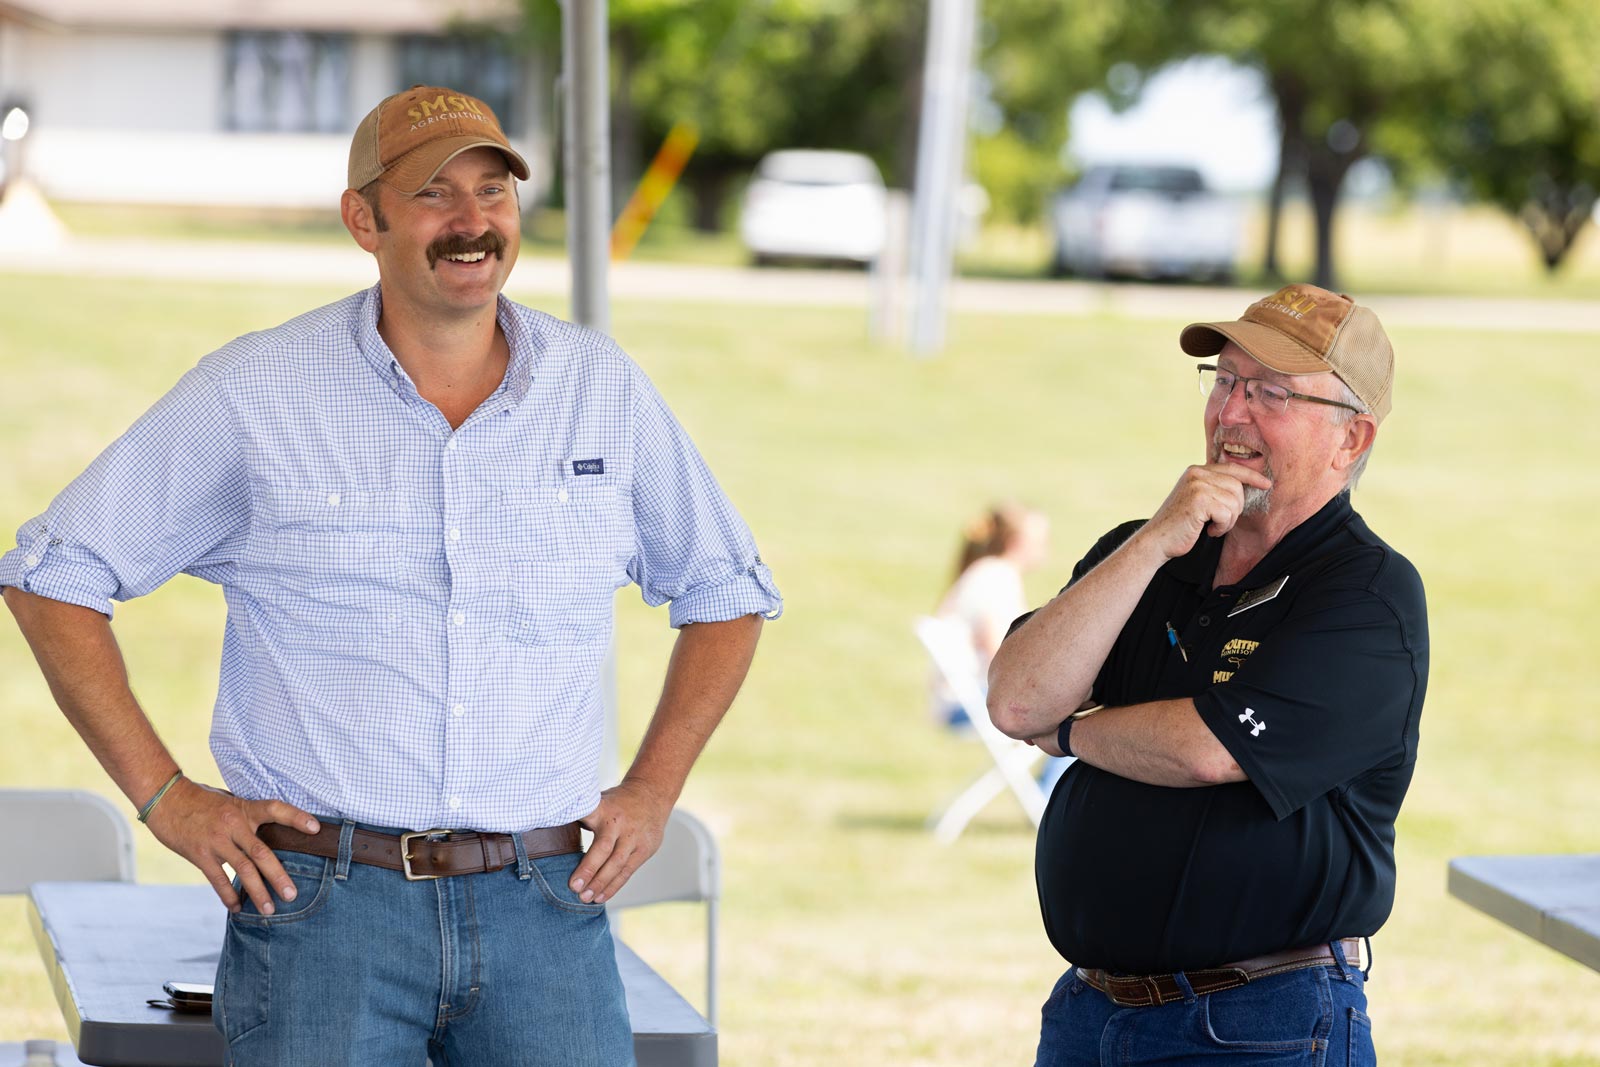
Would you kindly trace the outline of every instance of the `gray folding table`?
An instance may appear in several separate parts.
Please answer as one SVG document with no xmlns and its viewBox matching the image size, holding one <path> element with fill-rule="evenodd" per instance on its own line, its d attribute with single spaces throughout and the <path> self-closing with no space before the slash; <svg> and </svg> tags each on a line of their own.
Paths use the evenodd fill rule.
<svg viewBox="0 0 1600 1067">
<path fill-rule="evenodd" d="M 1449 864 L 1448 889 L 1452 895 L 1492 917 L 1595 970 L 1600 970 L 1600 854 L 1574 854 L 1566 855 L 1487 856 L 1457 858 Z"/>
<path fill-rule="evenodd" d="M 224 1062 L 223 1042 L 208 1016 L 181 1014 L 148 1006 L 146 1000 L 161 997 L 164 981 L 213 982 L 227 914 L 209 886 L 144 885 L 125 883 L 38 883 L 30 892 L 30 917 L 38 944 L 80 1061 L 103 1067 L 216 1067 Z M 639 1067 L 716 1067 L 718 1037 L 705 1018 L 619 939 L 615 948 L 634 1029 L 634 1044 Z"/>
</svg>

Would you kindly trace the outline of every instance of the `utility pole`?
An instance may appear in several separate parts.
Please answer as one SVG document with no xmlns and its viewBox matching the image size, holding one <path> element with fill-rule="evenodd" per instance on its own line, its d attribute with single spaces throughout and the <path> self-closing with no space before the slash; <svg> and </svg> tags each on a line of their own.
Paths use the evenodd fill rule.
<svg viewBox="0 0 1600 1067">
<path fill-rule="evenodd" d="M 931 0 L 911 225 L 910 272 L 914 296 L 910 340 L 913 353 L 926 358 L 942 348 L 945 339 L 946 293 L 951 271 L 957 223 L 957 208 L 964 172 L 976 18 L 976 0 Z"/>
</svg>

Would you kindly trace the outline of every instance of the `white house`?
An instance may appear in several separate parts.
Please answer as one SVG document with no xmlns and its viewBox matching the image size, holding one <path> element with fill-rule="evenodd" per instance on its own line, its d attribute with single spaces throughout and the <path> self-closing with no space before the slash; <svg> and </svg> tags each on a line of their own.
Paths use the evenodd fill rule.
<svg viewBox="0 0 1600 1067">
<path fill-rule="evenodd" d="M 459 87 L 489 102 L 533 170 L 531 194 L 541 195 L 550 181 L 554 73 L 481 33 L 459 31 L 462 24 L 508 27 L 515 16 L 514 0 L 74 0 L 0 0 L 0 114 L 22 105 L 31 119 L 21 166 L 52 200 L 101 202 L 330 207 L 344 188 L 349 140 L 357 121 L 384 96 L 418 83 Z"/>
</svg>

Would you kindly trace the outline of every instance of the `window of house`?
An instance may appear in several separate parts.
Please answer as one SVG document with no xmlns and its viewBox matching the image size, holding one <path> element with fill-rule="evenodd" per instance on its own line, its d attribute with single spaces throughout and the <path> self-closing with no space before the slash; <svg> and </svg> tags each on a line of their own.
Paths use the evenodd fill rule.
<svg viewBox="0 0 1600 1067">
<path fill-rule="evenodd" d="M 450 37 L 406 36 L 400 42 L 400 83 L 403 88 L 417 84 L 457 88 L 486 102 L 501 121 L 502 128 L 512 135 L 520 128 L 521 112 L 519 95 L 520 65 L 508 48 L 492 38 L 455 36 Z"/>
<path fill-rule="evenodd" d="M 225 129 L 248 132 L 346 132 L 353 123 L 348 114 L 350 46 L 349 35 L 291 32 L 237 31 L 229 34 L 226 60 L 223 117 Z"/>
</svg>

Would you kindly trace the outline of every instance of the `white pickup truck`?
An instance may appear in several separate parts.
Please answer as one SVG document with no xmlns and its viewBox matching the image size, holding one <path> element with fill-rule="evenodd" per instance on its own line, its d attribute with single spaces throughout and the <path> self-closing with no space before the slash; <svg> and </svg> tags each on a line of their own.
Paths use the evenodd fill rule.
<svg viewBox="0 0 1600 1067">
<path fill-rule="evenodd" d="M 1138 164 L 1103 164 L 1089 167 L 1077 184 L 1057 194 L 1050 211 L 1054 243 L 1052 274 L 1076 274 L 1089 277 L 1196 278 L 1224 281 L 1232 278 L 1239 247 L 1241 220 L 1237 204 L 1207 190 L 1198 169 L 1186 166 Z"/>
</svg>

